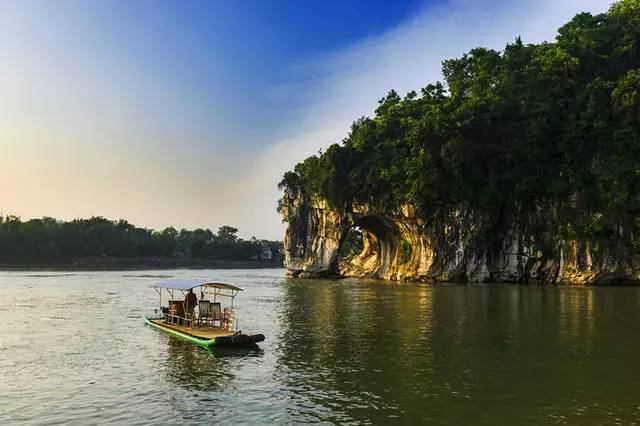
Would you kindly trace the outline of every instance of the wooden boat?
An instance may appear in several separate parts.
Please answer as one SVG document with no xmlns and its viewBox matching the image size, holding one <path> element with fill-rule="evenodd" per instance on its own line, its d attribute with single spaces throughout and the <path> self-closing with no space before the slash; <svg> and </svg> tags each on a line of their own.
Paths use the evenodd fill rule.
<svg viewBox="0 0 640 426">
<path fill-rule="evenodd" d="M 229 284 L 198 280 L 171 279 L 159 282 L 151 286 L 159 295 L 159 308 L 155 312 L 161 314 L 155 317 L 145 317 L 145 321 L 148 325 L 188 341 L 205 347 L 220 346 L 251 346 L 264 340 L 264 335 L 260 334 L 246 335 L 239 330 L 234 308 L 234 299 L 242 289 Z M 162 296 L 165 291 L 169 297 L 167 306 L 163 306 Z M 218 299 L 228 300 L 229 305 L 223 308 Z M 194 291 L 199 292 L 199 298 Z"/>
</svg>

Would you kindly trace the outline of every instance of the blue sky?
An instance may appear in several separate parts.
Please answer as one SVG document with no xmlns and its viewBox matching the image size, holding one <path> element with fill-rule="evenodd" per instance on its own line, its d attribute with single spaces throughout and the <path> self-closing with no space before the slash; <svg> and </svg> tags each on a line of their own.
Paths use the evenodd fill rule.
<svg viewBox="0 0 640 426">
<path fill-rule="evenodd" d="M 163 92 L 173 92 L 189 111 L 184 120 L 192 121 L 191 126 L 202 126 L 208 131 L 212 120 L 229 132 L 227 144 L 255 146 L 264 130 L 273 131 L 280 123 L 273 118 L 296 110 L 296 89 L 281 95 L 282 87 L 302 86 L 320 76 L 320 70 L 296 67 L 298 61 L 335 50 L 393 29 L 429 3 L 413 1 L 255 1 L 153 1 L 85 2 L 65 3 L 58 11 L 50 11 L 50 2 L 41 2 L 39 7 L 45 20 L 49 20 L 52 12 L 57 19 L 53 23 L 43 22 L 49 36 L 54 35 L 58 42 L 73 45 L 74 54 L 81 49 L 109 61 L 111 65 L 121 67 Z M 249 122 L 252 126 L 236 126 L 238 119 Z M 25 26 L 31 25 L 32 15 L 27 17 Z"/>
<path fill-rule="evenodd" d="M 403 93 L 439 79 L 441 60 L 457 56 L 475 46 L 500 48 L 520 34 L 527 43 L 553 39 L 557 27 L 579 11 L 601 12 L 608 8 L 609 0 L 527 0 L 347 1 L 254 1 L 101 1 L 0 1 L 0 190 L 0 211 L 28 218 L 47 215 L 65 219 L 95 215 L 127 219 L 136 224 L 151 227 L 217 227 L 223 224 L 238 226 L 242 235 L 282 239 L 283 227 L 275 211 L 279 176 L 306 156 L 343 139 L 352 120 L 372 112 L 378 99 L 393 87 Z"/>
</svg>

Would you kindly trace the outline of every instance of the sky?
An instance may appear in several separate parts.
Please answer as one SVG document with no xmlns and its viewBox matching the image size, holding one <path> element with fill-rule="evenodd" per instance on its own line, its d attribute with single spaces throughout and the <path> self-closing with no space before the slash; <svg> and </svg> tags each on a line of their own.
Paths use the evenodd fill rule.
<svg viewBox="0 0 640 426">
<path fill-rule="evenodd" d="M 609 9 L 609 0 L 412 0 L 406 1 L 360 0 L 130 1 L 0 1 L 0 215 L 15 214 L 25 219 L 48 216 L 66 220 L 97 215 L 113 219 L 124 218 L 139 227 L 216 228 L 224 224 L 239 227 L 241 237 L 282 239 L 285 227 L 276 211 L 280 176 L 301 160 L 344 138 L 353 120 L 373 113 L 378 101 L 392 88 L 403 94 L 441 79 L 441 62 L 479 46 L 500 49 L 520 35 L 526 44 L 554 39 L 557 28 L 579 12 L 601 13 Z"/>
</svg>

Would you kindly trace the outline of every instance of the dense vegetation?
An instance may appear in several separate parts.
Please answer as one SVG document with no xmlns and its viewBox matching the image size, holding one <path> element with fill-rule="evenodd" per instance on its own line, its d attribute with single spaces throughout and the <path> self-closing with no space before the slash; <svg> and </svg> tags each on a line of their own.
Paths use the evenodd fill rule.
<svg viewBox="0 0 640 426">
<path fill-rule="evenodd" d="M 100 217 L 81 219 L 65 222 L 50 218 L 34 219 L 24 222 L 14 216 L 0 217 L 0 264 L 68 263 L 77 258 L 98 256 L 105 257 L 169 257 L 224 260 L 246 260 L 263 257 L 263 247 L 270 249 L 276 257 L 280 256 L 281 242 L 252 239 L 247 241 L 237 237 L 238 229 L 228 226 L 221 226 L 216 234 L 208 229 L 197 229 L 192 231 L 184 229 L 179 231 L 171 227 L 158 231 L 136 227 L 124 220 L 113 221 Z"/>
<path fill-rule="evenodd" d="M 501 52 L 483 48 L 474 49 L 460 58 L 444 61 L 443 67 L 444 80 L 401 98 L 394 90 L 381 100 L 373 118 L 361 118 L 354 122 L 348 137 L 319 155 L 307 158 L 284 176 L 280 186 L 327 198 L 338 209 L 352 201 L 369 202 L 389 209 L 410 202 L 426 217 L 462 205 L 480 209 L 496 220 L 507 210 L 517 206 L 526 209 L 547 202 L 557 207 L 561 230 L 569 236 L 605 237 L 612 234 L 622 222 L 640 223 L 640 0 L 623 0 L 613 5 L 607 13 L 594 16 L 588 13 L 580 13 L 560 29 L 554 43 L 526 44 L 518 37 Z"/>
</svg>

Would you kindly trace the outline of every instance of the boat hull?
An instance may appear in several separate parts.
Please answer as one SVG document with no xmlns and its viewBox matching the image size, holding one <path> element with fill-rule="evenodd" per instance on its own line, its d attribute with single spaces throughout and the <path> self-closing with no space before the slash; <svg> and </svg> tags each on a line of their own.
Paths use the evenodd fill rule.
<svg viewBox="0 0 640 426">
<path fill-rule="evenodd" d="M 156 318 L 144 317 L 145 321 L 148 325 L 187 341 L 197 344 L 204 347 L 241 347 L 252 346 L 265 339 L 264 335 L 260 334 L 250 335 L 239 334 L 223 336 L 217 336 L 210 339 L 200 338 L 164 325 L 157 322 L 162 318 Z"/>
</svg>

